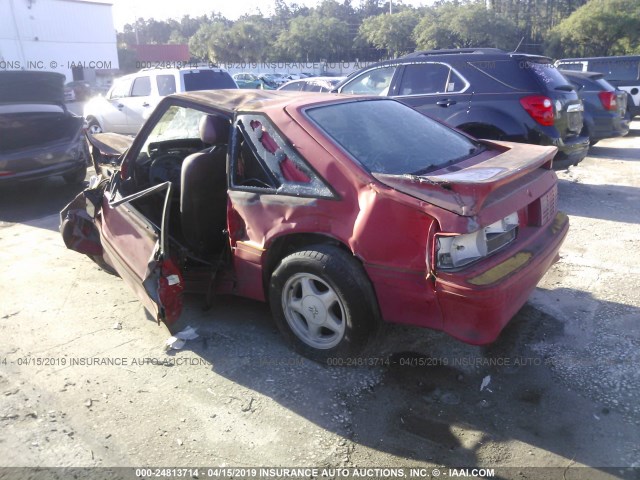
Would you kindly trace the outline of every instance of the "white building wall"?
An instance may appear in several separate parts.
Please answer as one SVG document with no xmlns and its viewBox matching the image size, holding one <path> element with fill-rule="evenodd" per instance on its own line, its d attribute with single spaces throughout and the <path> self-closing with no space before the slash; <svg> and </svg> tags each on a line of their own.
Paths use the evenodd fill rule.
<svg viewBox="0 0 640 480">
<path fill-rule="evenodd" d="M 72 81 L 72 67 L 82 67 L 90 77 L 93 70 L 118 68 L 116 32 L 113 25 L 112 8 L 111 4 L 106 2 L 85 0 L 0 0 L 0 70 L 13 70 L 18 69 L 55 71 L 63 74 Z"/>
</svg>

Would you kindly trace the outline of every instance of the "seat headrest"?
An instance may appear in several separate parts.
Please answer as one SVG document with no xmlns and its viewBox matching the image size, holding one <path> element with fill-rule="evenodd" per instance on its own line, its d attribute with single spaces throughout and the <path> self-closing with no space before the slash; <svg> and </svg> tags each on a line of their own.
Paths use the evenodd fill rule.
<svg viewBox="0 0 640 480">
<path fill-rule="evenodd" d="M 228 143 L 229 131 L 229 122 L 221 117 L 210 115 L 203 115 L 200 120 L 199 125 L 199 129 L 200 139 L 206 144 L 212 145 Z"/>
</svg>

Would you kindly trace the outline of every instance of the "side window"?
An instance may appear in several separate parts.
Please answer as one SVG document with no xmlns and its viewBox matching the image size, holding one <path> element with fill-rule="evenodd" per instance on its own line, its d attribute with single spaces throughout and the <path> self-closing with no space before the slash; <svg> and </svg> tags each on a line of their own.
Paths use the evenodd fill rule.
<svg viewBox="0 0 640 480">
<path fill-rule="evenodd" d="M 388 94 L 390 84 L 396 68 L 394 65 L 389 67 L 379 68 L 364 73 L 345 85 L 341 90 L 341 93 L 354 94 L 379 95 L 383 96 Z"/>
<path fill-rule="evenodd" d="M 424 63 L 420 64 L 406 65 L 398 95 L 434 94 L 439 93 L 454 93 L 463 91 L 466 86 L 466 82 L 455 72 L 445 65 L 437 63 Z"/>
<path fill-rule="evenodd" d="M 126 79 L 115 82 L 114 84 L 109 98 L 112 99 L 123 98 L 128 96 L 131 88 L 131 79 Z"/>
<path fill-rule="evenodd" d="M 322 90 L 322 86 L 316 83 L 306 83 L 308 84 L 304 85 L 303 91 L 312 92 L 321 92 Z"/>
<path fill-rule="evenodd" d="M 151 84 L 150 79 L 147 75 L 143 77 L 139 77 L 134 80 L 131 96 L 134 97 L 149 96 L 151 93 Z"/>
<path fill-rule="evenodd" d="M 160 96 L 166 96 L 172 94 L 176 92 L 176 86 L 175 77 L 172 75 L 157 75 L 156 79 L 158 91 Z"/>
<path fill-rule="evenodd" d="M 262 115 L 239 115 L 236 122 L 235 139 L 233 143 L 231 174 L 231 187 L 240 189 L 261 190 L 268 189 L 278 194 L 332 198 L 333 194 L 329 188 L 313 169 L 308 165 L 273 126 L 268 118 Z"/>
<path fill-rule="evenodd" d="M 301 82 L 293 82 L 291 83 L 283 86 L 280 90 L 291 91 L 299 91 L 301 90 L 303 86 Z"/>
</svg>

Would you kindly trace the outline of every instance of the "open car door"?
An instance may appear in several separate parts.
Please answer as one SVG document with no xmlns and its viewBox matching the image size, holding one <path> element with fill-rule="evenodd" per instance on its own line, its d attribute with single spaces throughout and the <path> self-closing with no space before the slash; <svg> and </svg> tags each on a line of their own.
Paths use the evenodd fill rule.
<svg viewBox="0 0 640 480">
<path fill-rule="evenodd" d="M 120 175 L 115 175 L 112 179 L 109 192 L 104 192 L 102 210 L 101 235 L 104 254 L 120 276 L 134 291 L 149 312 L 155 317 L 158 322 L 163 321 L 169 326 L 178 319 L 182 311 L 184 283 L 180 270 L 169 256 L 168 241 L 168 230 L 171 192 L 172 186 L 168 181 L 125 197 L 119 194 Z M 161 226 L 155 225 L 133 206 L 132 202 L 143 197 L 154 195 L 160 199 L 164 193 Z"/>
</svg>

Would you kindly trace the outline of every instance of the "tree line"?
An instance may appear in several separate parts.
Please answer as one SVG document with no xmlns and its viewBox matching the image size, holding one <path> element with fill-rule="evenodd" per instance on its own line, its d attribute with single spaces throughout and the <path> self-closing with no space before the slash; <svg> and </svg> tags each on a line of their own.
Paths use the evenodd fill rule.
<svg viewBox="0 0 640 480">
<path fill-rule="evenodd" d="M 315 7 L 311 8 L 282 0 L 273 0 L 273 13 L 267 16 L 258 11 L 232 21 L 215 12 L 197 17 L 184 16 L 181 20 L 161 20 L 138 18 L 134 24 L 128 24 L 117 34 L 122 67 L 133 64 L 135 44 L 188 44 L 194 61 L 206 61 L 223 63 L 276 61 L 303 62 L 371 61 L 399 56 L 416 50 L 473 47 L 495 47 L 557 57 L 622 55 L 640 52 L 640 2 L 636 0 L 440 0 L 428 7 L 412 7 L 400 1 L 362 0 L 356 7 L 352 0 L 323 0 Z"/>
</svg>

